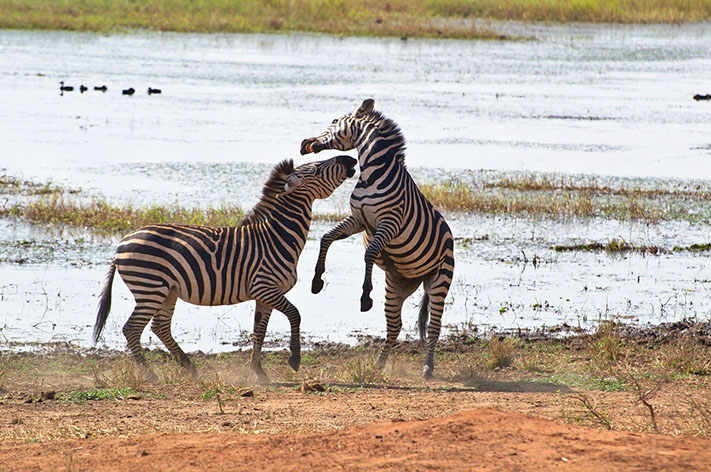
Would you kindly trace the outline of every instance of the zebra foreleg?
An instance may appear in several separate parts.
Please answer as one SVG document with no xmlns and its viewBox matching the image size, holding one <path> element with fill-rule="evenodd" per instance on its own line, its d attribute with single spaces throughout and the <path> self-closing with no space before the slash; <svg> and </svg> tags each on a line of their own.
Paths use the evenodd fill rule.
<svg viewBox="0 0 711 472">
<path fill-rule="evenodd" d="M 177 295 L 172 291 L 164 302 L 159 311 L 154 315 L 151 325 L 151 329 L 166 347 L 181 367 L 185 368 L 193 378 L 197 376 L 197 371 L 187 355 L 179 346 L 172 336 L 171 327 L 171 322 L 175 306 L 177 299 Z"/>
<path fill-rule="evenodd" d="M 320 244 L 320 249 L 314 276 L 312 283 L 312 293 L 317 294 L 322 290 L 324 283 L 321 277 L 325 271 L 325 262 L 327 253 L 330 246 L 334 241 L 340 240 L 363 231 L 364 227 L 362 223 L 352 215 L 350 215 L 322 237 Z"/>
<path fill-rule="evenodd" d="M 386 247 L 397 231 L 399 225 L 397 219 L 391 218 L 378 223 L 377 229 L 373 238 L 366 250 L 364 258 L 365 264 L 365 274 L 361 299 L 361 311 L 364 312 L 368 311 L 372 308 L 373 302 L 370 296 L 372 289 L 372 275 L 373 265 L 380 252 Z"/>
<path fill-rule="evenodd" d="M 257 289 L 254 291 L 260 295 L 254 297 L 257 302 L 277 310 L 285 314 L 290 324 L 291 329 L 290 342 L 290 347 L 291 355 L 288 360 L 289 365 L 296 371 L 299 369 L 301 356 L 300 353 L 300 326 L 301 318 L 298 309 L 285 298 L 284 295 L 275 288 L 270 288 L 264 289 Z"/>
<path fill-rule="evenodd" d="M 269 383 L 269 379 L 262 367 L 261 362 L 261 352 L 268 322 L 270 318 L 272 310 L 271 308 L 261 303 L 257 302 L 255 310 L 254 328 L 252 337 L 253 341 L 253 349 L 251 359 L 251 368 L 256 375 L 258 383 Z"/>
<path fill-rule="evenodd" d="M 386 271 L 385 300 L 385 313 L 387 329 L 386 339 L 381 351 L 376 362 L 376 367 L 382 370 L 391 351 L 395 344 L 402 327 L 401 314 L 402 306 L 404 302 L 417 288 L 422 281 L 418 279 L 407 279 L 392 271 Z"/>
</svg>

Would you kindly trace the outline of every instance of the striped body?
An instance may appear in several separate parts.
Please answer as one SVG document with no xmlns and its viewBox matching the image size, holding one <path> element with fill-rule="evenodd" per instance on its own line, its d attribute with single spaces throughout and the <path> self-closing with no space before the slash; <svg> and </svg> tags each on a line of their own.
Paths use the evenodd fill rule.
<svg viewBox="0 0 711 472">
<path fill-rule="evenodd" d="M 434 366 L 434 347 L 439 336 L 445 299 L 452 281 L 454 267 L 453 236 L 444 218 L 423 195 L 406 169 L 404 161 L 405 141 L 396 123 L 373 110 L 374 100 L 366 100 L 355 112 L 335 120 L 321 135 L 302 141 L 302 154 L 328 149 L 350 150 L 357 149 L 361 174 L 350 199 L 351 215 L 324 236 L 311 290 L 317 294 L 323 287 L 321 276 L 325 269 L 325 257 L 331 242 L 364 231 L 365 257 L 365 276 L 361 301 L 361 311 L 371 309 L 372 269 L 374 262 L 386 272 L 386 294 L 385 311 L 387 326 L 387 338 L 378 360 L 379 366 L 383 365 L 402 328 L 401 311 L 403 302 L 423 283 L 425 292 L 419 318 L 420 334 L 427 341 L 428 352 L 423 373 L 427 377 L 431 377 Z"/>
<path fill-rule="evenodd" d="M 269 318 L 273 309 L 283 312 L 290 321 L 291 328 L 289 364 L 297 371 L 300 361 L 300 313 L 284 296 L 297 282 L 297 262 L 306 241 L 312 216 L 312 203 L 317 198 L 326 198 L 347 178 L 354 174 L 355 159 L 344 155 L 321 162 L 306 164 L 294 169 L 292 161 L 285 161 L 276 166 L 264 187 L 262 198 L 249 216 L 237 227 L 216 227 L 164 224 L 145 226 L 125 236 L 118 245 L 102 294 L 93 339 L 98 340 L 109 313 L 114 269 L 118 272 L 135 298 L 136 307 L 123 329 L 132 355 L 139 364 L 145 365 L 146 361 L 140 345 L 140 336 L 148 322 L 152 322 L 152 330 L 181 364 L 195 372 L 189 359 L 172 337 L 170 324 L 177 299 L 203 306 L 230 305 L 249 300 L 256 300 L 252 366 L 260 381 L 268 380 L 261 366 L 260 353 Z"/>
<path fill-rule="evenodd" d="M 305 242 L 311 217 L 311 209 L 309 205 L 302 214 L 295 214 L 289 219 L 294 231 L 287 232 L 275 227 L 275 220 L 264 225 L 235 227 L 213 227 L 164 224 L 144 227 L 124 237 L 116 249 L 115 261 L 119 274 L 134 295 L 141 295 L 141 302 L 161 302 L 160 292 L 174 291 L 180 299 L 192 304 L 206 306 L 229 305 L 254 299 L 258 280 L 271 278 L 274 286 L 285 293 L 296 284 L 296 264 Z"/>
</svg>

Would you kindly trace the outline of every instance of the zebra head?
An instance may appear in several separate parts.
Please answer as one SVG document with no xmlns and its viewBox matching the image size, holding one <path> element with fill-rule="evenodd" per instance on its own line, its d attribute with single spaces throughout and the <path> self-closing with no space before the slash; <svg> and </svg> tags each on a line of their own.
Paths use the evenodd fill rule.
<svg viewBox="0 0 711 472">
<path fill-rule="evenodd" d="M 358 129 L 363 119 L 372 113 L 374 108 L 374 99 L 366 99 L 354 112 L 333 120 L 331 124 L 324 132 L 317 136 L 303 140 L 301 144 L 301 154 L 317 153 L 325 149 L 335 149 L 343 151 L 354 149 L 357 145 L 356 141 L 359 137 Z"/>
<path fill-rule="evenodd" d="M 335 189 L 343 183 L 347 178 L 352 177 L 355 173 L 355 167 L 358 160 L 346 155 L 340 155 L 327 160 L 308 163 L 297 167 L 287 176 L 283 191 L 280 196 L 286 195 L 298 190 L 307 193 L 315 198 L 323 199 L 331 195 Z"/>
</svg>

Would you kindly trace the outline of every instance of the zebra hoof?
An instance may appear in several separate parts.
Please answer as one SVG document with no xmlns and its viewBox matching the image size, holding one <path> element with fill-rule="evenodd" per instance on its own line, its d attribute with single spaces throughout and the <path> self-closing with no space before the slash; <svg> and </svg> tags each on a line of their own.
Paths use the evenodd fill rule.
<svg viewBox="0 0 711 472">
<path fill-rule="evenodd" d="M 197 371 L 193 364 L 191 363 L 182 367 L 186 370 L 185 371 L 191 378 L 196 379 L 197 377 Z"/>
<path fill-rule="evenodd" d="M 261 375 L 257 373 L 257 382 L 255 382 L 259 385 L 267 385 L 271 383 L 271 382 L 268 376 L 262 372 Z"/>
<path fill-rule="evenodd" d="M 423 377 L 427 380 L 431 380 L 433 376 L 433 368 L 432 366 L 428 366 L 426 365 L 423 370 Z"/>
<path fill-rule="evenodd" d="M 361 312 L 365 312 L 369 311 L 372 307 L 373 306 L 373 302 L 371 298 L 370 297 L 366 295 L 361 298 L 361 309 L 360 307 Z"/>
<path fill-rule="evenodd" d="M 324 285 L 324 281 L 321 279 L 314 278 L 312 282 L 312 286 L 311 290 L 313 294 L 317 294 L 323 289 Z"/>
<path fill-rule="evenodd" d="M 298 372 L 300 365 L 300 357 L 292 356 L 288 358 L 288 362 L 290 366 L 291 366 L 293 370 Z"/>
</svg>

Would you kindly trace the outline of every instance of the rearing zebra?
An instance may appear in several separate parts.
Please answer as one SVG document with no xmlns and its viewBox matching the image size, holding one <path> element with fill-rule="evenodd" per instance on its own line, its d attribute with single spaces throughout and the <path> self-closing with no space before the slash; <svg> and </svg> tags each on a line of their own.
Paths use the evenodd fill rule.
<svg viewBox="0 0 711 472">
<path fill-rule="evenodd" d="M 431 378 L 434 367 L 434 350 L 439 334 L 445 299 L 452 281 L 454 265 L 453 237 L 445 220 L 420 191 L 405 167 L 404 159 L 405 141 L 396 123 L 374 110 L 374 99 L 367 99 L 355 112 L 333 120 L 330 125 L 321 135 L 303 140 L 300 154 L 317 153 L 325 149 L 358 150 L 361 173 L 350 200 L 352 214 L 323 236 L 311 291 L 317 294 L 322 288 L 326 254 L 332 242 L 364 231 L 365 257 L 365 277 L 361 302 L 361 312 L 371 309 L 372 269 L 374 261 L 386 274 L 386 292 L 385 311 L 387 326 L 387 338 L 377 361 L 379 368 L 384 365 L 402 327 L 401 310 L 404 301 L 423 283 L 425 291 L 419 315 L 419 329 L 421 338 L 425 341 L 425 330 L 428 349 L 423 374 L 426 378 Z M 428 308 L 430 321 L 427 326 Z"/>
<path fill-rule="evenodd" d="M 152 330 L 180 364 L 195 374 L 195 369 L 188 357 L 172 337 L 170 325 L 177 299 L 198 305 L 230 305 L 249 300 L 256 300 L 251 367 L 260 381 L 269 381 L 261 366 L 261 349 L 271 311 L 275 309 L 287 315 L 291 328 L 289 365 L 297 371 L 300 364 L 300 313 L 284 296 L 297 282 L 297 261 L 304 246 L 311 222 L 313 200 L 329 197 L 336 188 L 355 173 L 356 160 L 348 156 L 338 156 L 325 161 L 305 164 L 294 169 L 293 160 L 286 160 L 276 165 L 264 186 L 261 199 L 248 216 L 237 227 L 216 227 L 162 224 L 143 227 L 125 236 L 118 245 L 101 295 L 93 338 L 98 341 L 110 311 L 112 284 L 116 269 L 136 299 L 136 308 L 122 329 L 136 363 L 145 366 L 146 360 L 140 345 L 141 332 L 152 319 Z"/>
</svg>

